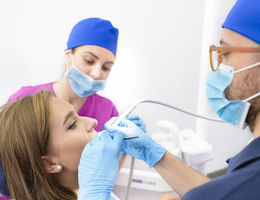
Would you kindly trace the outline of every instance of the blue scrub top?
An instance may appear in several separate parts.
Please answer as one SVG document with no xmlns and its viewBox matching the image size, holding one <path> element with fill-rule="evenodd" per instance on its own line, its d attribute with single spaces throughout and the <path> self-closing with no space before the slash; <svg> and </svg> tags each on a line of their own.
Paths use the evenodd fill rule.
<svg viewBox="0 0 260 200">
<path fill-rule="evenodd" d="M 260 200 L 260 138 L 257 138 L 249 144 L 238 154 L 227 161 L 229 165 L 228 169 L 226 174 L 198 187 L 195 188 L 186 193 L 181 200 L 245 200 Z"/>
</svg>

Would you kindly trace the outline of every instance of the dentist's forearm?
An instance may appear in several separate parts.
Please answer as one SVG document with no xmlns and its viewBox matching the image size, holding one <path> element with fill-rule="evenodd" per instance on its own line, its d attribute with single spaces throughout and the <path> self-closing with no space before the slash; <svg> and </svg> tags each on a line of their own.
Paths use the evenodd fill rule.
<svg viewBox="0 0 260 200">
<path fill-rule="evenodd" d="M 189 167 L 184 163 L 176 157 L 167 151 L 166 152 L 160 161 L 155 165 L 154 166 L 155 169 L 167 182 L 180 196 L 182 196 L 187 192 L 190 190 L 207 182 L 211 180 L 210 179 L 202 175 L 191 168 Z"/>
</svg>

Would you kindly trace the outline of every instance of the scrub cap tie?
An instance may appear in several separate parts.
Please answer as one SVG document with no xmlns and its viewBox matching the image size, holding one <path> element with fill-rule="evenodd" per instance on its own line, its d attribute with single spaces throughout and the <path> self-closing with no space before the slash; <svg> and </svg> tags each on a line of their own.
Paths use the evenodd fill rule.
<svg viewBox="0 0 260 200">
<path fill-rule="evenodd" d="M 69 36 L 69 38 L 67 42 L 67 48 L 66 50 L 85 45 L 94 45 L 99 46 L 105 48 L 109 50 L 116 56 L 117 48 L 118 36 L 119 32 L 118 29 L 113 26 L 110 21 L 98 18 L 88 18 L 78 22 L 73 28 Z"/>
<path fill-rule="evenodd" d="M 237 0 L 236 4 L 233 7 L 229 13 L 225 21 L 221 27 L 226 28 L 236 32 L 254 41 L 259 44 L 260 44 L 260 0 Z"/>
</svg>

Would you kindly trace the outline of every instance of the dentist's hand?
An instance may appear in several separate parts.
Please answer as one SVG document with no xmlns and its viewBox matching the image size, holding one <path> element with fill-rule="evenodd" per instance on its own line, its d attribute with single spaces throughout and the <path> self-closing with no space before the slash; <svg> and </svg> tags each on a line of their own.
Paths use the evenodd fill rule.
<svg viewBox="0 0 260 200">
<path fill-rule="evenodd" d="M 147 129 L 146 131 L 146 126 L 142 119 L 137 115 L 131 115 L 133 114 L 129 115 L 125 118 L 130 121 L 131 121 L 137 126 L 144 132 L 146 133 Z M 106 122 L 105 127 L 110 127 L 113 125 L 111 125 L 117 118 L 118 117 L 113 117 L 111 118 Z"/>
<path fill-rule="evenodd" d="M 137 126 L 144 132 L 146 133 L 146 126 L 142 119 L 137 115 L 134 115 L 132 114 L 128 116 L 125 118 L 131 121 Z M 105 126 L 110 127 L 112 123 L 116 120 L 116 117 L 112 117 L 109 121 L 107 121 Z M 127 154 L 124 150 L 123 150 L 119 153 L 124 156 Z M 127 135 L 130 137 L 131 135 Z M 132 135 L 132 136 L 136 136 L 134 135 Z"/>
<path fill-rule="evenodd" d="M 112 126 L 108 123 L 109 124 L 105 124 L 106 129 L 109 131 L 113 132 L 114 134 L 123 133 L 127 136 L 139 135 L 138 136 L 140 137 L 137 138 L 123 141 L 123 151 L 138 159 L 140 159 L 144 161 L 148 164 L 149 167 L 153 167 L 162 157 L 166 151 L 166 149 L 159 144 L 154 141 L 150 136 L 145 133 L 138 127 L 132 122 L 126 119 L 125 119 L 117 126 Z"/>
<path fill-rule="evenodd" d="M 111 135 L 109 132 L 105 131 L 99 136 L 95 136 L 92 141 L 86 145 L 82 153 L 78 169 L 78 179 L 79 185 L 78 200 L 94 200 L 92 199 L 105 200 L 110 199 L 110 194 L 113 188 L 118 171 L 118 160 L 119 154 L 121 150 L 123 138 L 126 136 L 124 134 L 119 132 Z"/>
<path fill-rule="evenodd" d="M 135 125 L 139 127 L 142 131 L 146 133 L 147 132 L 145 123 L 143 121 L 138 115 L 132 115 L 134 114 L 127 116 L 126 119 L 131 121 L 134 122 Z"/>
</svg>

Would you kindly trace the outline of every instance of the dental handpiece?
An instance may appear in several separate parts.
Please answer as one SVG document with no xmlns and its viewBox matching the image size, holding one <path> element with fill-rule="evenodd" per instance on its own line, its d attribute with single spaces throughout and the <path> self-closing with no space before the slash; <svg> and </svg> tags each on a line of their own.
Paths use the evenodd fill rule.
<svg viewBox="0 0 260 200">
<path fill-rule="evenodd" d="M 113 125 L 117 125 L 131 113 L 139 104 L 146 103 L 152 103 L 160 105 L 176 110 L 192 116 L 206 120 L 217 122 L 226 122 L 222 120 L 208 118 L 203 116 L 191 113 L 181 109 L 174 106 L 157 101 L 151 100 L 140 99 L 136 101 L 131 105 L 116 118 L 117 119 L 110 124 Z M 131 165 L 130 170 L 128 183 L 126 191 L 126 199 L 128 199 L 130 189 L 132 181 L 134 165 L 134 157 L 132 157 L 131 160 Z M 138 138 L 138 136 L 127 136 L 129 137 L 125 137 L 124 140 Z"/>
<path fill-rule="evenodd" d="M 111 124 L 111 126 L 117 125 L 129 115 L 137 106 L 143 102 L 145 101 L 143 99 L 139 99 L 132 104 L 117 117 Z M 137 135 L 133 136 L 129 136 L 124 138 L 124 140 L 139 138 L 138 137 Z"/>
<path fill-rule="evenodd" d="M 170 108 L 184 113 L 192 116 L 195 117 L 210 121 L 219 122 L 224 122 L 226 121 L 215 119 L 214 119 L 206 117 L 196 114 L 194 114 L 190 112 L 184 110 L 168 104 L 161 102 L 153 100 L 139 99 L 132 104 L 117 117 L 111 124 L 111 126 L 116 125 L 117 125 L 124 119 L 139 105 L 143 103 L 151 103 L 156 104 Z M 134 136 L 129 136 L 124 138 L 124 140 L 133 139 L 139 137 L 136 135 Z"/>
</svg>

